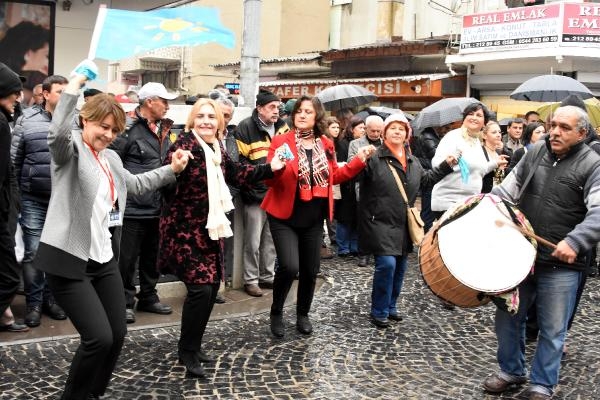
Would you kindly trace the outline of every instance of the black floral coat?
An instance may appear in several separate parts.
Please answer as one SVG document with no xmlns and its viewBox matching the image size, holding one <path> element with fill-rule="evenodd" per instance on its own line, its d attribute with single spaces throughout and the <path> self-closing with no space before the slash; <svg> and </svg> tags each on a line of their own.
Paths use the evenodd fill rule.
<svg viewBox="0 0 600 400">
<path fill-rule="evenodd" d="M 160 252 L 158 266 L 160 272 L 174 274 L 185 283 L 194 284 L 210 284 L 217 283 L 224 277 L 223 239 L 215 240 L 210 239 L 206 226 L 209 208 L 205 153 L 191 132 L 182 133 L 169 151 L 164 164 L 169 164 L 175 149 L 190 150 L 195 158 L 190 159 L 186 169 L 178 176 L 176 185 L 167 190 L 160 220 Z M 271 178 L 273 174 L 269 165 L 252 166 L 235 162 L 229 157 L 219 141 L 218 144 L 221 148 L 222 160 L 221 166 L 227 185 L 245 188 L 251 187 L 252 183 L 262 179 Z"/>
</svg>

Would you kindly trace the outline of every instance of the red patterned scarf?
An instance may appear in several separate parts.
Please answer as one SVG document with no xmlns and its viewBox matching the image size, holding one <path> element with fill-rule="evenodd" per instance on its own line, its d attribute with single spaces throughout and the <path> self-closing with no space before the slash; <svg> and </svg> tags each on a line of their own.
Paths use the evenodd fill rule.
<svg viewBox="0 0 600 400">
<path fill-rule="evenodd" d="M 304 132 L 296 131 L 296 145 L 298 152 L 298 164 L 300 199 L 304 201 L 310 201 L 315 197 L 328 198 L 329 172 L 328 162 L 321 138 L 315 138 L 312 131 Z M 306 155 L 306 151 L 302 145 L 302 139 L 313 137 L 314 143 L 312 153 L 312 182 L 311 179 L 311 172 L 309 160 Z M 314 187 L 312 184 L 314 181 Z"/>
</svg>

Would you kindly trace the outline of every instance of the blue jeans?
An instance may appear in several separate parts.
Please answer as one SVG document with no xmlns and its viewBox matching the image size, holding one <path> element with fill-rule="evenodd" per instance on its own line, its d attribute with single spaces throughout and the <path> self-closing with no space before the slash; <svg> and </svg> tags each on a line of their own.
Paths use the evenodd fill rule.
<svg viewBox="0 0 600 400">
<path fill-rule="evenodd" d="M 495 325 L 498 342 L 497 358 L 502 372 L 512 376 L 525 376 L 527 372 L 525 356 L 525 322 L 529 307 L 533 304 L 536 308 L 539 328 L 539 334 L 536 351 L 532 361 L 530 382 L 534 390 L 548 394 L 552 394 L 553 388 L 558 382 L 560 365 L 568 322 L 574 306 L 578 287 L 581 276 L 581 272 L 564 268 L 544 269 L 537 267 L 534 275 L 527 278 L 519 287 L 519 295 L 520 299 L 519 312 L 513 316 L 506 312 L 496 309 Z"/>
<path fill-rule="evenodd" d="M 407 267 L 407 255 L 403 256 L 375 256 L 375 267 L 373 280 L 371 315 L 376 318 L 386 319 L 390 314 L 398 314 L 396 303 L 401 291 L 403 280 Z"/>
<path fill-rule="evenodd" d="M 338 220 L 336 228 L 336 240 L 338 248 L 338 255 L 345 254 L 354 253 L 358 253 L 358 237 L 356 230 L 352 228 L 348 225 L 341 223 Z"/>
<path fill-rule="evenodd" d="M 25 199 L 21 199 L 21 213 L 20 222 L 23 233 L 24 250 L 23 267 L 23 276 L 26 299 L 27 306 L 41 305 L 44 300 L 49 303 L 53 303 L 53 297 L 47 285 L 44 272 L 38 270 L 33 267 L 32 263 L 36 255 L 47 212 L 47 205 L 33 200 Z"/>
</svg>

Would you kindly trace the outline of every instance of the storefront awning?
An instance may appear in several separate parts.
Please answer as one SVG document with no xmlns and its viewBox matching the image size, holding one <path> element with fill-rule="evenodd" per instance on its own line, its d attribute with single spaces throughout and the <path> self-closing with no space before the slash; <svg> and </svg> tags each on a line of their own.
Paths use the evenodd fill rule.
<svg viewBox="0 0 600 400">
<path fill-rule="evenodd" d="M 433 74 L 423 74 L 382 77 L 331 79 L 298 79 L 294 80 L 284 79 L 280 80 L 259 82 L 259 86 L 267 89 L 273 92 L 281 98 L 290 98 L 305 95 L 316 95 L 325 88 L 340 84 L 354 84 L 362 86 L 376 95 L 379 99 L 405 97 L 442 97 L 442 88 L 441 81 L 445 79 L 455 77 L 464 81 L 464 76 L 456 75 L 449 73 L 435 73 Z"/>
<path fill-rule="evenodd" d="M 259 87 L 268 87 L 305 84 L 306 85 L 323 85 L 330 86 L 338 84 L 350 84 L 357 83 L 357 84 L 375 81 L 382 82 L 388 82 L 398 80 L 409 82 L 425 79 L 432 80 L 438 80 L 448 78 L 454 75 L 450 73 L 437 73 L 433 74 L 425 74 L 409 75 L 386 77 L 354 78 L 336 79 L 308 79 L 294 80 L 286 79 L 271 81 L 259 82 Z"/>
</svg>

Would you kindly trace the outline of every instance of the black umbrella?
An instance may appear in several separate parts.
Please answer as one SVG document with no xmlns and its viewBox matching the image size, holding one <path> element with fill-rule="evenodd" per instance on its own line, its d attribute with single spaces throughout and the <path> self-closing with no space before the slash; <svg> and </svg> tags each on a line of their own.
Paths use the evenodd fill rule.
<svg viewBox="0 0 600 400">
<path fill-rule="evenodd" d="M 583 100 L 594 96 L 587 87 L 575 79 L 566 76 L 558 75 L 542 75 L 530 79 L 524 82 L 511 93 L 510 98 L 517 100 L 535 101 L 544 102 L 558 102 L 572 94 L 580 96 Z"/>
<path fill-rule="evenodd" d="M 346 108 L 351 108 L 370 103 L 376 100 L 377 96 L 363 87 L 357 85 L 343 84 L 326 88 L 317 95 L 326 110 L 334 111 Z"/>
<path fill-rule="evenodd" d="M 354 115 L 355 116 L 365 120 L 368 116 L 373 115 L 377 115 L 381 117 L 384 121 L 389 115 L 399 113 L 403 113 L 408 120 L 411 121 L 415 118 L 411 114 L 405 113 L 401 110 L 388 107 L 380 106 L 374 107 L 367 107 L 362 110 Z"/>
<path fill-rule="evenodd" d="M 437 127 L 449 124 L 463 119 L 463 110 L 469 105 L 475 103 L 479 103 L 478 99 L 462 97 L 456 98 L 444 98 L 422 109 L 417 115 L 411 123 L 414 131 L 418 132 L 428 127 Z"/>
</svg>

